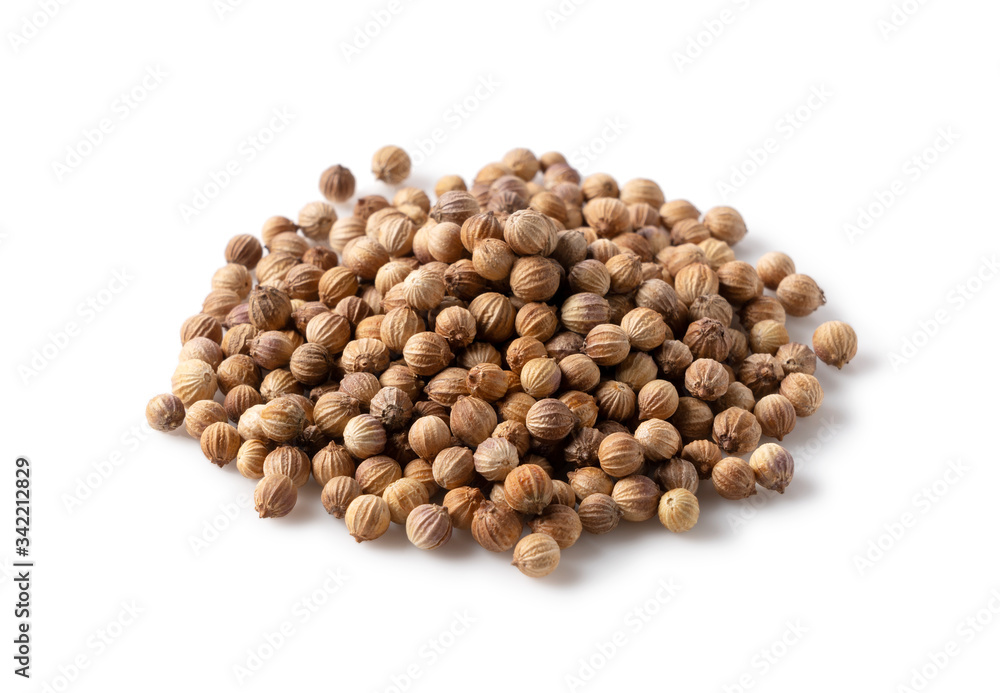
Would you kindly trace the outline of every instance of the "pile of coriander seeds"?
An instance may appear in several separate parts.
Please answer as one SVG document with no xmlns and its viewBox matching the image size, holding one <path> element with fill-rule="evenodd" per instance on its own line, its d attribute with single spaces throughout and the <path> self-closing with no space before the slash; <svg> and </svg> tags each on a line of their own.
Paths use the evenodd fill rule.
<svg viewBox="0 0 1000 693">
<path fill-rule="evenodd" d="M 653 180 L 635 179 L 621 185 L 607 173 L 583 177 L 559 154 L 516 149 L 478 171 L 470 186 L 457 174 L 440 178 L 433 194 L 401 185 L 410 174 L 410 157 L 393 145 L 374 154 L 374 177 L 397 188 L 392 200 L 373 194 L 353 200 L 353 214 L 341 217 L 334 205 L 349 203 L 355 195 L 355 177 L 342 165 L 325 170 L 318 181 L 323 200 L 305 204 L 295 221 L 278 215 L 267 220 L 260 234 L 232 237 L 200 311 L 181 325 L 181 350 L 170 393 L 150 399 L 145 413 L 151 426 L 165 432 L 184 426 L 208 460 L 221 467 L 235 461 L 241 475 L 256 482 L 254 505 L 262 519 L 291 513 L 304 484 L 318 483 L 324 508 L 359 542 L 378 539 L 397 523 L 419 549 L 438 549 L 462 529 L 489 552 L 513 552 L 513 565 L 529 577 L 548 575 L 583 532 L 606 535 L 621 523 L 658 519 L 669 532 L 688 532 L 699 519 L 699 491 L 739 501 L 764 488 L 782 493 L 793 477 L 793 456 L 776 442 L 793 432 L 797 418 L 815 414 L 823 399 L 815 359 L 840 368 L 854 357 L 858 339 L 850 326 L 838 321 L 821 324 L 809 345 L 790 341 L 785 321 L 819 310 L 826 300 L 818 284 L 782 252 L 767 253 L 753 265 L 736 259 L 733 248 L 748 232 L 740 213 L 727 206 L 701 212 L 688 200 L 668 200 Z"/>
</svg>

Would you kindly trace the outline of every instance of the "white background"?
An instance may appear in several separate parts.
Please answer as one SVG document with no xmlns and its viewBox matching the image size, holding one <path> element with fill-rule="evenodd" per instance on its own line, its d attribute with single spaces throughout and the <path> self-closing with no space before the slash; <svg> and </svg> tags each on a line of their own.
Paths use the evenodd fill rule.
<svg viewBox="0 0 1000 693">
<path fill-rule="evenodd" d="M 663 3 L 619 1 L 545 2 L 403 1 L 385 28 L 348 59 L 343 50 L 388 3 L 246 2 L 221 15 L 211 3 L 68 2 L 33 33 L 41 2 L 9 0 L 2 9 L 0 271 L 4 281 L 3 524 L 12 525 L 13 459 L 26 454 L 33 462 L 33 680 L 11 674 L 13 526 L 3 528 L 2 690 L 306 690 L 385 691 L 412 669 L 408 690 L 572 690 L 783 691 L 898 690 L 923 668 L 935 691 L 993 689 L 1000 632 L 1000 558 L 997 551 L 996 368 L 996 174 L 1000 8 L 993 2 L 909 2 L 896 27 L 892 1 Z M 430 188 L 442 173 L 468 177 L 513 146 L 565 152 L 584 171 L 658 179 L 669 198 L 687 197 L 703 209 L 728 201 L 743 212 L 752 234 L 735 250 L 751 263 L 768 249 L 784 250 L 825 289 L 829 304 L 792 327 L 792 337 L 804 342 L 824 319 L 847 319 L 861 337 L 859 357 L 841 372 L 820 365 L 825 405 L 786 439 L 797 458 L 796 478 L 785 494 L 729 503 L 704 488 L 701 521 L 689 535 L 673 536 L 653 522 L 579 540 L 549 579 L 532 581 L 461 534 L 440 552 L 411 548 L 397 526 L 382 541 L 356 546 L 341 523 L 324 514 L 312 485 L 286 520 L 261 522 L 240 500 L 254 484 L 208 463 L 187 435 L 136 432 L 148 397 L 169 389 L 181 320 L 198 310 L 228 238 L 318 198 L 318 173 L 339 162 L 357 173 L 360 193 L 390 193 L 368 173 L 371 152 L 390 142 L 416 153 L 437 128 L 442 136 L 409 182 Z M 232 159 L 241 170 L 203 210 L 185 220 L 182 208 Z M 234 671 L 287 621 L 291 634 L 241 687 Z M 251 162 L 243 143 L 268 125 L 274 108 L 294 117 Z M 877 220 L 854 236 L 844 227 L 897 180 L 897 194 Z M 772 152 L 727 197 L 719 185 L 770 138 Z M 104 118 L 111 130 L 69 173 L 58 168 Z M 198 552 L 191 545 L 213 521 L 226 528 Z M 133 600 L 142 613 L 124 626 L 111 625 Z M 328 570 L 347 578 L 331 595 L 321 591 Z M 458 613 L 474 620 L 457 638 L 447 635 Z M 120 96 L 136 88 L 144 100 L 129 109 Z M 32 374 L 36 350 L 52 355 Z M 302 610 L 317 589 L 324 605 Z M 80 329 L 66 341 L 59 336 L 71 321 Z M 979 613 L 981 630 L 959 627 Z M 222 508 L 239 507 L 228 527 Z M 449 645 L 432 658 L 429 641 Z M 469 99 L 468 118 L 454 107 Z"/>
</svg>

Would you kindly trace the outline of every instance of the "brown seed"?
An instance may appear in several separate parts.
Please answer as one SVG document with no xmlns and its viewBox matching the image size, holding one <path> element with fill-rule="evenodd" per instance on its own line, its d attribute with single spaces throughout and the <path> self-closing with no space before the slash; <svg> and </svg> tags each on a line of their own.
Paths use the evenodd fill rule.
<svg viewBox="0 0 1000 693">
<path fill-rule="evenodd" d="M 285 292 L 269 287 L 259 287 L 251 292 L 248 300 L 249 308 L 249 316 L 252 324 L 261 331 L 280 330 L 286 326 L 292 314 L 291 298 Z"/>
<path fill-rule="evenodd" d="M 745 454 L 756 448 L 761 434 L 761 427 L 754 414 L 738 407 L 734 407 L 724 411 L 714 418 L 712 438 L 726 452 L 732 454 Z"/>
<path fill-rule="evenodd" d="M 313 412 L 314 421 L 323 433 L 331 437 L 342 437 L 349 421 L 360 414 L 360 406 L 358 400 L 344 392 L 330 392 L 322 395 L 316 402 Z"/>
<path fill-rule="evenodd" d="M 769 252 L 764 255 L 758 260 L 756 270 L 767 288 L 773 290 L 777 289 L 781 281 L 786 277 L 795 273 L 795 265 L 792 259 L 786 254 L 779 252 Z"/>
<path fill-rule="evenodd" d="M 506 504 L 498 504 L 491 501 L 483 501 L 474 514 L 471 526 L 473 537 L 478 543 L 489 551 L 498 552 L 504 552 L 513 547 L 518 540 L 523 529 L 522 521 L 514 511 Z"/>
<path fill-rule="evenodd" d="M 384 450 L 387 437 L 384 427 L 378 419 L 368 414 L 362 414 L 349 419 L 343 431 L 344 444 L 350 454 L 357 459 L 365 459 L 376 456 Z"/>
<path fill-rule="evenodd" d="M 255 509 L 261 518 L 282 517 L 288 514 L 294 506 L 297 499 L 297 489 L 291 479 L 282 475 L 266 475 L 258 483 L 254 492 Z"/>
<path fill-rule="evenodd" d="M 516 511 L 531 515 L 535 515 L 541 512 L 551 502 L 553 491 L 552 481 L 548 473 L 536 464 L 524 464 L 513 469 L 504 479 L 504 489 L 506 502 Z"/>
<path fill-rule="evenodd" d="M 807 275 L 801 274 L 791 274 L 782 279 L 776 290 L 776 296 L 784 308 L 787 314 L 798 317 L 808 316 L 826 302 L 825 295 L 813 279 Z"/>
<path fill-rule="evenodd" d="M 407 153 L 401 148 L 394 146 L 387 146 L 378 150 L 372 158 L 372 171 L 376 178 L 391 185 L 395 185 L 403 181 L 409 176 L 411 168 L 411 160 Z"/>
<path fill-rule="evenodd" d="M 767 395 L 755 404 L 753 411 L 761 427 L 762 434 L 781 440 L 794 429 L 796 421 L 796 411 L 791 402 L 782 394 Z"/>
<path fill-rule="evenodd" d="M 803 373 L 794 373 L 785 377 L 781 384 L 780 393 L 791 403 L 797 416 L 805 417 L 814 414 L 822 403 L 824 394 L 820 383 L 814 376 Z"/>
<path fill-rule="evenodd" d="M 266 404 L 260 414 L 260 422 L 261 428 L 267 438 L 280 443 L 290 441 L 301 433 L 306 424 L 306 414 L 302 407 L 290 398 L 279 397 Z"/>
<path fill-rule="evenodd" d="M 448 509 L 434 504 L 422 504 L 411 511 L 405 521 L 407 537 L 418 549 L 433 550 L 447 543 L 451 536 L 453 524 Z"/>
<path fill-rule="evenodd" d="M 711 476 L 713 484 L 720 496 L 730 500 L 741 500 L 757 493 L 754 471 L 747 462 L 737 457 L 728 457 L 719 461 L 713 468 Z"/>
<path fill-rule="evenodd" d="M 337 476 L 330 478 L 323 487 L 321 501 L 327 512 L 337 518 L 343 518 L 352 501 L 361 495 L 361 490 L 356 480 L 349 476 Z"/>
<path fill-rule="evenodd" d="M 697 522 L 699 515 L 699 507 L 698 500 L 692 492 L 684 488 L 675 488 L 666 492 L 659 501 L 658 514 L 660 522 L 670 531 L 676 533 L 682 533 L 690 530 Z"/>
<path fill-rule="evenodd" d="M 416 508 L 427 503 L 429 498 L 428 490 L 422 483 L 410 478 L 400 478 L 387 486 L 381 494 L 389 508 L 391 522 L 398 524 L 407 524 L 407 519 Z"/>
<path fill-rule="evenodd" d="M 520 540 L 515 548 L 512 564 L 521 572 L 528 577 L 543 577 L 554 571 L 558 565 L 560 557 L 560 550 L 557 542 L 550 535 L 537 533 L 526 536 Z"/>
<path fill-rule="evenodd" d="M 196 359 L 190 359 L 179 363 L 171 379 L 172 394 L 181 400 L 186 407 L 191 407 L 196 401 L 212 399 L 217 389 L 217 382 L 216 375 L 212 367 L 203 361 Z"/>
<path fill-rule="evenodd" d="M 802 343 L 791 342 L 780 347 L 775 355 L 785 374 L 797 373 L 814 374 L 816 366 L 816 356 L 812 349 Z"/>
<path fill-rule="evenodd" d="M 262 248 L 258 238 L 248 234 L 243 234 L 232 237 L 228 243 L 225 250 L 225 258 L 227 263 L 239 264 L 251 270 L 255 268 L 262 256 Z"/>
<path fill-rule="evenodd" d="M 681 450 L 682 438 L 680 432 L 670 423 L 657 419 L 643 421 L 635 430 L 634 436 L 641 448 L 645 461 L 656 462 L 671 458 Z"/>
<path fill-rule="evenodd" d="M 583 529 L 580 518 L 574 508 L 567 505 L 553 503 L 548 506 L 538 515 L 527 522 L 533 533 L 545 534 L 553 538 L 556 542 L 560 549 L 566 549 L 576 543 Z"/>
<path fill-rule="evenodd" d="M 696 440 L 687 444 L 683 449 L 681 453 L 682 459 L 689 461 L 694 465 L 701 479 L 705 479 L 710 478 L 712 470 L 717 463 L 722 459 L 721 451 L 717 445 L 709 440 Z"/>
<path fill-rule="evenodd" d="M 358 542 L 376 540 L 388 530 L 391 521 L 388 505 L 380 496 L 371 494 L 362 494 L 353 500 L 348 507 L 345 514 L 345 519 L 349 533 Z"/>
<path fill-rule="evenodd" d="M 189 435 L 200 440 L 205 429 L 213 423 L 226 422 L 228 418 L 227 412 L 223 406 L 213 400 L 206 399 L 195 402 L 188 407 L 184 421 L 185 428 Z"/>
<path fill-rule="evenodd" d="M 475 454 L 471 456 L 475 471 L 488 480 L 498 482 L 502 481 L 518 466 L 519 460 L 518 452 L 514 444 L 504 438 L 490 437 L 478 444 Z M 471 478 L 471 468 L 469 472 L 470 476 L 463 482 L 455 484 L 452 488 L 463 485 Z M 462 455 L 464 469 L 464 455 Z"/>
<path fill-rule="evenodd" d="M 208 460 L 220 467 L 224 466 L 236 458 L 242 441 L 237 429 L 227 423 L 219 422 L 208 425 L 201 436 L 200 440 L 202 452 Z"/>
<path fill-rule="evenodd" d="M 627 521 L 636 522 L 644 521 L 656 515 L 661 492 L 654 481 L 645 476 L 637 474 L 618 480 L 615 484 L 611 496 L 623 511 L 622 517 Z"/>
<path fill-rule="evenodd" d="M 283 475 L 291 479 L 297 488 L 302 487 L 308 481 L 311 467 L 310 460 L 301 450 L 296 447 L 285 445 L 277 448 L 268 454 L 265 458 L 263 466 L 264 475 Z"/>
<path fill-rule="evenodd" d="M 789 336 L 784 324 L 774 320 L 763 320 L 753 325 L 750 331 L 749 343 L 753 353 L 762 353 L 775 354 L 780 347 L 789 342 Z"/>
<path fill-rule="evenodd" d="M 615 529 L 624 513 L 622 509 L 609 494 L 601 493 L 595 493 L 581 500 L 578 512 L 583 529 L 592 534 L 605 534 Z"/>
<path fill-rule="evenodd" d="M 856 356 L 857 350 L 857 336 L 854 330 L 846 323 L 839 321 L 832 321 L 821 324 L 815 331 L 813 335 L 813 346 L 816 354 L 824 363 L 834 366 L 840 369 Z"/>
<path fill-rule="evenodd" d="M 585 345 L 585 353 L 600 366 L 612 366 L 621 363 L 628 356 L 630 349 L 629 337 L 621 327 L 611 324 L 603 324 L 595 327 L 587 334 Z"/>
<path fill-rule="evenodd" d="M 566 437 L 575 427 L 578 420 L 566 404 L 556 399 L 549 398 L 540 400 L 533 404 L 528 411 L 524 422 L 529 431 L 534 437 L 547 441 L 558 441 Z"/>
<path fill-rule="evenodd" d="M 497 413 L 490 404 L 478 398 L 472 397 L 460 397 L 452 408 L 451 417 L 451 426 L 453 434 L 461 441 L 468 446 L 477 446 L 488 438 L 497 425 Z"/>
<path fill-rule="evenodd" d="M 237 468 L 241 475 L 249 479 L 261 479 L 264 475 L 263 468 L 264 462 L 269 451 L 268 445 L 262 441 L 253 439 L 244 441 L 237 453 Z"/>
<path fill-rule="evenodd" d="M 791 454 L 781 446 L 769 442 L 757 449 L 751 456 L 749 463 L 754 472 L 757 483 L 768 489 L 783 493 L 790 482 L 794 471 L 794 463 Z"/>
<path fill-rule="evenodd" d="M 145 412 L 147 421 L 154 430 L 165 432 L 170 432 L 180 427 L 184 421 L 185 415 L 184 405 L 180 398 L 172 394 L 162 394 L 154 397 L 148 402 Z"/>
<path fill-rule="evenodd" d="M 644 459 L 643 448 L 640 442 L 629 433 L 615 433 L 604 438 L 599 447 L 598 455 L 601 469 L 610 476 L 620 478 L 626 477 L 639 471 L 643 465 Z"/>
<path fill-rule="evenodd" d="M 685 372 L 685 387 L 692 395 L 704 401 L 713 401 L 718 399 L 727 391 L 729 384 L 729 376 L 722 364 L 717 361 L 706 358 L 699 358 L 692 363 Z"/>
<path fill-rule="evenodd" d="M 320 486 L 324 487 L 333 478 L 343 476 L 353 477 L 355 472 L 355 465 L 354 461 L 345 447 L 334 442 L 330 442 L 315 454 L 311 463 L 311 469 L 314 478 Z"/>
<path fill-rule="evenodd" d="M 681 458 L 673 458 L 657 467 L 654 473 L 654 479 L 667 491 L 678 488 L 683 488 L 692 493 L 696 493 L 699 485 L 699 474 L 693 463 Z"/>
<path fill-rule="evenodd" d="M 355 194 L 355 177 L 348 168 L 338 165 L 334 165 L 324 171 L 321 175 L 319 183 L 319 190 L 328 201 L 340 203 L 345 202 Z"/>
</svg>

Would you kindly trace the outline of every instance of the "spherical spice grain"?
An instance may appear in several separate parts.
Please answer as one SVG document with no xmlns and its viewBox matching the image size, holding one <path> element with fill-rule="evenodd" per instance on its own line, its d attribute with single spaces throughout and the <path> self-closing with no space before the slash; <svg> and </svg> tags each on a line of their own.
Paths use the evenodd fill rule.
<svg viewBox="0 0 1000 693">
<path fill-rule="evenodd" d="M 242 441 L 237 429 L 225 422 L 216 422 L 206 427 L 200 438 L 201 449 L 207 459 L 220 467 L 224 466 L 236 458 Z"/>
<path fill-rule="evenodd" d="M 597 535 L 609 533 L 617 527 L 625 512 L 609 494 L 601 493 L 594 493 L 581 500 L 578 512 L 583 529 L 589 533 Z"/>
<path fill-rule="evenodd" d="M 349 533 L 358 543 L 377 539 L 387 531 L 391 522 L 388 504 L 380 496 L 372 494 L 363 494 L 352 500 L 345 513 L 345 520 Z"/>
<path fill-rule="evenodd" d="M 363 460 L 377 455 L 383 451 L 387 438 L 385 430 L 380 421 L 369 414 L 361 414 L 350 419 L 344 428 L 343 433 L 344 444 L 350 454 L 357 459 Z"/>
<path fill-rule="evenodd" d="M 790 274 L 780 281 L 776 291 L 776 295 L 787 314 L 797 317 L 803 317 L 810 314 L 827 302 L 824 293 L 817 284 L 814 279 L 804 274 Z"/>
<path fill-rule="evenodd" d="M 413 545 L 420 549 L 431 550 L 438 548 L 448 542 L 451 537 L 453 524 L 448 509 L 437 505 L 425 503 L 415 508 L 410 512 L 405 521 L 407 537 Z"/>
<path fill-rule="evenodd" d="M 551 503 L 553 491 L 552 481 L 548 473 L 541 467 L 535 464 L 525 464 L 516 467 L 509 472 L 504 479 L 504 489 L 506 502 L 516 511 L 530 515 L 536 515 Z"/>
<path fill-rule="evenodd" d="M 660 496 L 660 491 L 656 483 L 646 476 L 636 474 L 616 481 L 611 496 L 622 510 L 622 516 L 626 521 L 635 522 L 641 522 L 647 520 L 656 515 Z"/>
<path fill-rule="evenodd" d="M 236 460 L 237 468 L 241 475 L 248 479 L 260 479 L 264 477 L 263 465 L 269 450 L 267 444 L 259 440 L 250 439 L 244 441 L 238 450 Z"/>
<path fill-rule="evenodd" d="M 452 433 L 463 443 L 469 446 L 477 446 L 488 438 L 497 425 L 497 415 L 491 404 L 474 397 L 460 397 L 453 407 L 450 418 Z"/>
<path fill-rule="evenodd" d="M 758 260 L 756 269 L 766 288 L 773 290 L 777 289 L 783 279 L 788 276 L 796 273 L 794 261 L 787 255 L 776 251 L 772 251 L 764 255 Z"/>
<path fill-rule="evenodd" d="M 471 528 L 473 538 L 484 548 L 493 552 L 505 552 L 511 549 L 517 542 L 523 530 L 522 520 L 506 503 L 500 504 L 488 500 L 482 502 L 474 513 Z"/>
<path fill-rule="evenodd" d="M 171 380 L 172 394 L 182 401 L 185 407 L 189 407 L 198 401 L 212 399 L 217 389 L 217 382 L 216 375 L 211 365 L 197 359 L 191 359 L 180 362 L 175 370 Z"/>
<path fill-rule="evenodd" d="M 263 475 L 283 475 L 291 479 L 297 488 L 302 487 L 309 479 L 311 468 L 310 460 L 299 448 L 289 445 L 284 445 L 274 449 L 266 455 L 263 465 Z"/>
<path fill-rule="evenodd" d="M 492 436 L 479 443 L 471 460 L 475 471 L 488 481 L 502 482 L 519 464 L 519 455 L 516 446 L 506 439 Z M 454 487 L 464 485 L 464 483 L 456 483 Z M 463 453 L 462 460 L 466 459 Z"/>
<path fill-rule="evenodd" d="M 355 471 L 355 462 L 345 447 L 334 442 L 330 442 L 312 456 L 311 469 L 313 477 L 320 486 L 324 486 L 333 478 L 343 476 L 354 477 Z"/>
<path fill-rule="evenodd" d="M 712 439 L 726 452 L 732 454 L 746 454 L 755 449 L 759 441 L 762 431 L 759 423 L 753 413 L 737 407 L 733 407 L 722 412 L 714 418 Z"/>
<path fill-rule="evenodd" d="M 636 427 L 634 435 L 641 448 L 644 459 L 650 462 L 655 462 L 669 459 L 678 453 L 682 444 L 682 437 L 676 427 L 669 422 L 657 419 L 650 419 L 641 423 Z"/>
<path fill-rule="evenodd" d="M 282 475 L 265 475 L 258 483 L 254 492 L 254 504 L 260 518 L 282 517 L 288 514 L 294 506 L 297 499 L 297 489 L 291 479 Z"/>
<path fill-rule="evenodd" d="M 391 522 L 398 524 L 406 524 L 409 516 L 416 508 L 427 503 L 429 498 L 427 488 L 416 480 L 408 478 L 400 478 L 388 485 L 384 490 L 382 496 L 389 508 Z"/>
<path fill-rule="evenodd" d="M 856 356 L 857 350 L 857 335 L 851 326 L 844 322 L 838 321 L 830 321 L 822 324 L 816 329 L 813 335 L 813 346 L 816 356 L 825 363 L 840 369 Z"/>
<path fill-rule="evenodd" d="M 724 498 L 731 500 L 741 500 L 757 493 L 756 486 L 755 474 L 751 466 L 741 458 L 735 457 L 726 457 L 713 466 L 711 477 L 716 491 Z"/>
<path fill-rule="evenodd" d="M 802 343 L 790 342 L 779 347 L 775 355 L 785 374 L 797 373 L 814 374 L 816 367 L 816 356 L 812 349 Z"/>
<path fill-rule="evenodd" d="M 545 441 L 558 441 L 566 437 L 576 426 L 578 419 L 564 403 L 556 399 L 546 398 L 532 404 L 525 417 L 525 424 L 531 434 L 535 437 Z"/>
<path fill-rule="evenodd" d="M 667 491 L 661 498 L 658 507 L 658 516 L 661 523 L 670 531 L 676 533 L 682 533 L 690 530 L 697 522 L 700 512 L 698 501 L 694 493 L 684 488 L 676 488 Z"/>
<path fill-rule="evenodd" d="M 185 415 L 184 404 L 180 398 L 172 394 L 161 394 L 150 399 L 146 407 L 146 419 L 150 426 L 155 430 L 163 432 L 170 432 L 180 427 L 184 421 Z"/>
<path fill-rule="evenodd" d="M 558 565 L 560 557 L 560 550 L 557 541 L 547 534 L 535 533 L 527 536 L 520 540 L 515 548 L 512 564 L 521 572 L 528 577 L 543 577 L 553 572 Z"/>
<path fill-rule="evenodd" d="M 814 414 L 819 408 L 822 403 L 824 395 L 821 385 L 815 376 L 803 373 L 794 373 L 786 376 L 782 381 L 780 387 L 780 395 L 786 398 L 793 407 L 797 416 L 805 417 Z"/>
<path fill-rule="evenodd" d="M 339 519 L 344 518 L 348 508 L 353 501 L 361 495 L 361 490 L 356 480 L 349 476 L 338 476 L 330 479 L 323 487 L 321 495 L 321 501 L 324 508 L 330 514 Z"/>
<path fill-rule="evenodd" d="M 796 411 L 791 401 L 781 394 L 774 394 L 763 397 L 753 408 L 753 412 L 761 427 L 762 434 L 781 440 L 794 429 L 796 421 Z"/>
</svg>

